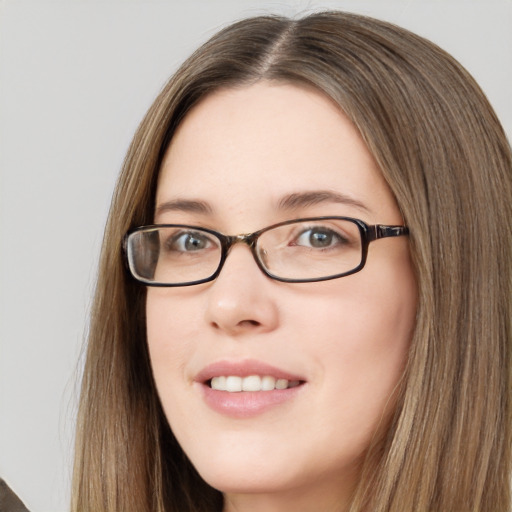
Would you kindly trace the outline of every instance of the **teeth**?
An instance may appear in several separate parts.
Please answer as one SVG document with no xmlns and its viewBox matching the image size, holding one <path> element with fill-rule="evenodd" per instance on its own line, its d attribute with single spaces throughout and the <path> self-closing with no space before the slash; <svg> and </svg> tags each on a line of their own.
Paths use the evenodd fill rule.
<svg viewBox="0 0 512 512">
<path fill-rule="evenodd" d="M 276 386 L 275 384 L 276 389 L 286 389 L 288 386 L 288 381 L 284 379 L 278 379 L 276 382 Z"/>
<path fill-rule="evenodd" d="M 262 386 L 261 378 L 258 376 L 250 376 L 239 380 L 241 380 L 241 386 L 243 391 L 260 391 Z"/>
<path fill-rule="evenodd" d="M 232 392 L 251 391 L 270 391 L 275 389 L 280 390 L 298 386 L 301 382 L 297 381 L 289 381 L 286 379 L 276 379 L 271 376 L 265 376 L 261 377 L 257 375 L 246 376 L 248 377 L 230 376 L 220 376 L 211 378 L 210 387 L 215 390 Z"/>
<path fill-rule="evenodd" d="M 261 390 L 263 391 L 267 391 L 275 389 L 276 378 L 269 376 L 264 376 L 261 380 Z"/>
<path fill-rule="evenodd" d="M 226 391 L 233 392 L 238 392 L 242 391 L 242 379 L 239 377 L 233 376 L 229 376 L 227 377 L 226 378 L 226 384 L 225 382 Z"/>
</svg>

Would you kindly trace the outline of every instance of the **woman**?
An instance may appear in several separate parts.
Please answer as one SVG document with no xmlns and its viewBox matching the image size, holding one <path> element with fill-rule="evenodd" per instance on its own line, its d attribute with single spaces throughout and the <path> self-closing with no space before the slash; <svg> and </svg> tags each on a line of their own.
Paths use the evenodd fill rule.
<svg viewBox="0 0 512 512">
<path fill-rule="evenodd" d="M 185 63 L 156 99 L 133 140 L 115 194 L 106 231 L 91 325 L 78 425 L 73 510 L 257 511 L 261 510 L 418 511 L 508 511 L 510 507 L 510 289 L 512 166 L 509 144 L 483 93 L 460 65 L 433 44 L 390 24 L 334 11 L 295 20 L 264 16 L 243 21 L 218 33 Z"/>
</svg>

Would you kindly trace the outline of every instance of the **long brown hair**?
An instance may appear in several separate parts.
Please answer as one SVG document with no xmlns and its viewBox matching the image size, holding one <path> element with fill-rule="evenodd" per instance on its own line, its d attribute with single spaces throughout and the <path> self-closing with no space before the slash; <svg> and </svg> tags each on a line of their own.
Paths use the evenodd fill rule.
<svg viewBox="0 0 512 512">
<path fill-rule="evenodd" d="M 509 143 L 489 103 L 472 78 L 453 58 L 431 43 L 394 25 L 351 14 L 327 11 L 296 20 L 267 16 L 240 21 L 220 32 L 190 57 L 163 89 L 139 127 L 129 150 L 116 188 L 105 234 L 91 322 L 78 421 L 72 507 L 75 512 L 126 511 L 192 512 L 222 510 L 222 495 L 202 481 L 173 437 L 159 403 L 152 378 L 145 337 L 145 289 L 131 280 L 123 263 L 123 237 L 130 228 L 152 222 L 156 182 L 162 156 L 177 126 L 195 104 L 214 90 L 268 80 L 314 87 L 332 99 L 356 125 L 392 190 L 410 231 L 410 248 L 419 288 L 417 321 L 396 412 L 383 441 L 369 450 L 350 510 L 380 512 L 475 511 L 510 512 L 511 375 L 512 220 L 512 161 Z"/>
</svg>

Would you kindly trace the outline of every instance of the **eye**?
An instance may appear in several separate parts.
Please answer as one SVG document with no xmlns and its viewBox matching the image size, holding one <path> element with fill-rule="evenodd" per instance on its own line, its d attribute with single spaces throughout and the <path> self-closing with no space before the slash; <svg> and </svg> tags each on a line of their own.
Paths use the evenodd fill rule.
<svg viewBox="0 0 512 512">
<path fill-rule="evenodd" d="M 212 247 L 213 241 L 204 233 L 193 231 L 183 232 L 175 235 L 169 239 L 166 245 L 168 250 L 180 252 L 195 252 L 204 250 Z"/>
<path fill-rule="evenodd" d="M 293 244 L 303 246 L 315 248 L 329 248 L 334 246 L 346 244 L 347 240 L 340 234 L 331 229 L 319 226 L 304 230 L 296 239 Z"/>
</svg>

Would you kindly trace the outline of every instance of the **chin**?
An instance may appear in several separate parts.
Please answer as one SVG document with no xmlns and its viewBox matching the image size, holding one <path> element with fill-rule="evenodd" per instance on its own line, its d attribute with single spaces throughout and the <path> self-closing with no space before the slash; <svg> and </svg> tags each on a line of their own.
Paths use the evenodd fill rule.
<svg viewBox="0 0 512 512">
<path fill-rule="evenodd" d="M 224 493 L 252 493 L 273 492 L 283 489 L 292 488 L 300 479 L 300 467 L 304 465 L 297 460 L 297 464 L 290 463 L 296 459 L 288 453 L 277 453 L 276 449 L 269 448 L 269 444 L 262 444 L 263 439 L 258 442 L 253 435 L 251 440 L 245 435 L 243 440 L 232 434 L 224 439 L 217 437 L 208 443 L 207 449 L 199 450 L 197 443 L 190 446 L 191 450 L 184 449 L 188 457 L 202 478 L 212 487 Z"/>
<path fill-rule="evenodd" d="M 242 468 L 209 468 L 203 471 L 199 471 L 200 475 L 209 485 L 225 494 L 252 494 L 275 493 L 290 490 L 303 484 L 298 476 L 286 472 L 278 474 L 270 468 L 254 466 Z"/>
</svg>

